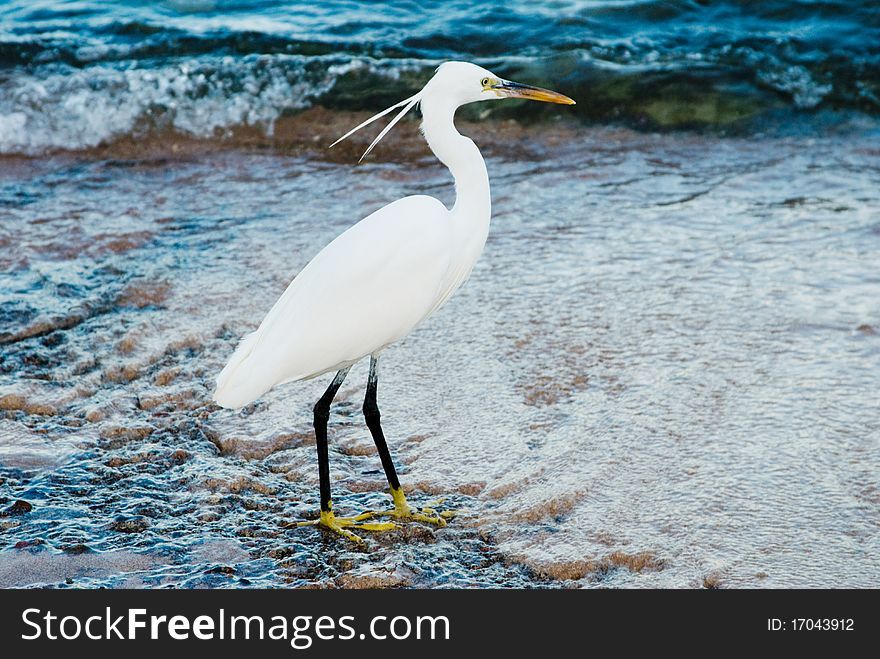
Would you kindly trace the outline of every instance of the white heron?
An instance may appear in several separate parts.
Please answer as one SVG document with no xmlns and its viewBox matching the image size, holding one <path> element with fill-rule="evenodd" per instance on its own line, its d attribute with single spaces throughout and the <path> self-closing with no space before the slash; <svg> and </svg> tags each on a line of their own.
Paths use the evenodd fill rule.
<svg viewBox="0 0 880 659">
<path fill-rule="evenodd" d="M 555 92 L 502 79 L 482 67 L 467 62 L 445 62 L 420 92 L 363 122 L 333 144 L 398 108 L 403 108 L 368 147 L 361 161 L 407 112 L 419 103 L 423 118 L 421 129 L 433 154 L 449 169 L 455 181 L 456 201 L 450 210 L 434 197 L 422 195 L 408 196 L 382 207 L 341 234 L 317 254 L 293 280 L 254 333 L 245 336 L 216 380 L 214 399 L 221 407 L 236 409 L 248 405 L 276 385 L 337 372 L 313 410 L 320 480 L 320 517 L 311 522 L 355 541 L 362 540 L 348 528 L 386 530 L 397 526 L 392 522 L 369 522 L 378 517 L 445 525 L 443 518 L 430 510 L 417 511 L 408 506 L 383 434 L 377 402 L 378 362 L 380 352 L 406 335 L 445 303 L 467 279 L 487 240 L 491 211 L 490 188 L 486 165 L 475 142 L 456 131 L 453 118 L 458 107 L 468 103 L 508 98 L 522 98 L 561 104 L 574 104 L 574 100 Z M 370 366 L 363 411 L 390 486 L 394 509 L 345 518 L 334 516 L 331 498 L 327 430 L 331 402 L 353 364 L 370 355 Z"/>
</svg>

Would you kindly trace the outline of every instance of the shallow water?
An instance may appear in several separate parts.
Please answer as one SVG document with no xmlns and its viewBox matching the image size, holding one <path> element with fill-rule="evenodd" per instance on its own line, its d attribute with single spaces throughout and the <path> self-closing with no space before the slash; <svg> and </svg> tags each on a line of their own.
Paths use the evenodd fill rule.
<svg viewBox="0 0 880 659">
<path fill-rule="evenodd" d="M 7 159 L 0 170 L 0 414 L 0 584 L 95 586 L 719 586 L 880 586 L 878 531 L 880 300 L 880 156 L 874 136 L 745 140 L 568 127 L 557 134 L 546 126 L 516 133 L 532 144 L 527 152 L 487 148 L 495 217 L 485 252 L 468 283 L 448 305 L 383 357 L 379 397 L 386 433 L 412 500 L 459 511 L 446 530 L 412 526 L 388 536 L 370 535 L 365 551 L 311 529 L 286 530 L 284 522 L 315 514 L 318 482 L 310 411 L 327 378 L 280 387 L 239 414 L 209 404 L 212 381 L 242 334 L 252 329 L 294 275 L 318 249 L 354 221 L 394 198 L 417 192 L 452 200 L 449 175 L 427 155 L 361 165 L 269 151 L 213 150 L 180 156 Z M 358 365 L 343 386 L 331 416 L 331 468 L 336 508 L 347 512 L 388 504 L 381 468 L 360 414 L 366 366 Z M 468 128 L 479 144 L 490 144 L 512 127 L 489 123 Z"/>
</svg>

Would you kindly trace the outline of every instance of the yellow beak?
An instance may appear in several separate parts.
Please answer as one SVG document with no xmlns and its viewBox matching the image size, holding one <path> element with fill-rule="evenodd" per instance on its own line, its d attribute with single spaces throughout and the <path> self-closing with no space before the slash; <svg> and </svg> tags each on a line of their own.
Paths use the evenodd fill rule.
<svg viewBox="0 0 880 659">
<path fill-rule="evenodd" d="M 502 80 L 490 87 L 500 96 L 512 98 L 521 98 L 538 101 L 561 104 L 572 105 L 577 104 L 574 100 L 566 96 L 550 90 L 528 85 L 505 80 Z"/>
</svg>

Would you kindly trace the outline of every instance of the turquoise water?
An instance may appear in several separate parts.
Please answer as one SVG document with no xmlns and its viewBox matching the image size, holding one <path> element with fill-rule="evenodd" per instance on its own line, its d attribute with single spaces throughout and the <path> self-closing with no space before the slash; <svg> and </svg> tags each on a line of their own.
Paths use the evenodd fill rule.
<svg viewBox="0 0 880 659">
<path fill-rule="evenodd" d="M 416 91 L 437 64 L 448 59 L 474 60 L 505 76 L 561 89 L 581 101 L 573 111 L 584 123 L 619 123 L 647 129 L 705 128 L 725 132 L 828 130 L 875 120 L 880 112 L 880 9 L 874 0 L 723 2 L 625 0 L 483 3 L 461 2 L 229 2 L 206 0 L 155 2 L 35 2 L 19 0 L 0 6 L 0 153 L 37 153 L 54 148 L 85 149 L 122 136 L 156 134 L 171 130 L 201 137 L 219 136 L 242 124 L 271 133 L 276 120 L 315 105 L 347 110 L 380 109 Z M 488 110 L 504 116 L 556 117 L 538 105 L 511 108 L 498 105 Z"/>
</svg>

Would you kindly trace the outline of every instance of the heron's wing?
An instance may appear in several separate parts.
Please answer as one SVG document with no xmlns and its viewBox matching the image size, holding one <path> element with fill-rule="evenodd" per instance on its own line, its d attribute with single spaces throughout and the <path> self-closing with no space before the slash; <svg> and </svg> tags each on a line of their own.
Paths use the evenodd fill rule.
<svg viewBox="0 0 880 659">
<path fill-rule="evenodd" d="M 256 332 L 243 340 L 235 354 L 218 378 L 215 400 L 225 406 L 240 408 L 280 382 L 312 377 L 341 367 L 379 350 L 402 337 L 435 309 L 437 301 L 446 289 L 451 237 L 447 209 L 437 200 L 425 195 L 398 200 L 369 216 L 342 234 L 321 251 L 299 274 L 267 315 Z"/>
</svg>

